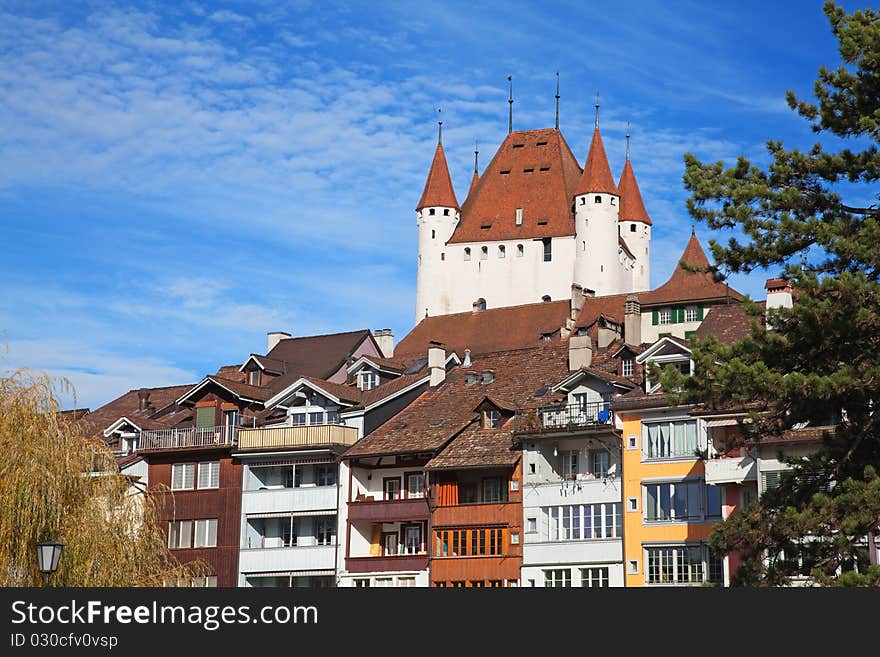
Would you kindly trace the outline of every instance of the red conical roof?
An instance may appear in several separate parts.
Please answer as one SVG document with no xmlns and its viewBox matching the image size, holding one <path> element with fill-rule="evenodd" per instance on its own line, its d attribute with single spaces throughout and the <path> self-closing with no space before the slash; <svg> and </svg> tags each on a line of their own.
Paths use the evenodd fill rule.
<svg viewBox="0 0 880 657">
<path fill-rule="evenodd" d="M 473 191 L 479 180 L 479 176 L 476 170 L 475 169 L 472 179 L 468 192 L 467 197 L 470 197 L 471 192 Z"/>
<path fill-rule="evenodd" d="M 416 210 L 418 211 L 426 207 L 448 207 L 460 209 L 454 191 L 448 168 L 442 143 L 438 143 L 433 160 L 423 192 Z"/>
<path fill-rule="evenodd" d="M 619 221 L 635 221 L 645 223 L 651 225 L 652 223 L 646 211 L 640 191 L 629 159 L 627 159 L 618 184 L 618 193 L 620 194 L 619 217 Z"/>
<path fill-rule="evenodd" d="M 601 193 L 618 194 L 608 162 L 598 126 L 594 131 L 588 154 L 580 181 L 574 195 L 579 195 L 596 192 Z"/>
</svg>

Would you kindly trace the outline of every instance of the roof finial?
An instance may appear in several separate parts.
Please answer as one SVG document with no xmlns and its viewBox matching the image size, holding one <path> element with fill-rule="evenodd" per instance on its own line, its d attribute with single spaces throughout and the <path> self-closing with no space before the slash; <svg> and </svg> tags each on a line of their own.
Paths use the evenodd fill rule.
<svg viewBox="0 0 880 657">
<path fill-rule="evenodd" d="M 442 118 L 438 120 L 438 144 L 442 144 L 442 125 L 443 123 Z M 438 116 L 442 116 L 442 108 L 438 107 Z"/>
<path fill-rule="evenodd" d="M 692 236 L 695 236 L 695 228 L 693 224 L 692 225 Z"/>
<path fill-rule="evenodd" d="M 512 76 L 508 75 L 509 87 L 509 134 L 512 133 L 512 108 L 513 104 L 512 89 Z"/>
<path fill-rule="evenodd" d="M 556 130 L 559 130 L 559 112 L 560 88 L 559 73 L 557 70 L 556 75 L 557 81 L 555 98 L 556 102 L 556 109 L 555 126 Z"/>
<path fill-rule="evenodd" d="M 478 156 L 479 152 L 478 147 L 478 142 L 479 141 L 475 140 L 475 148 L 474 155 L 475 153 L 474 168 L 474 173 L 477 174 L 478 172 Z"/>
<path fill-rule="evenodd" d="M 595 129 L 599 129 L 599 106 L 600 108 L 599 99 L 599 95 L 598 90 L 596 94 L 595 113 Z"/>
<path fill-rule="evenodd" d="M 630 159 L 630 124 L 631 123 L 627 122 L 626 141 L 626 160 L 629 161 Z"/>
</svg>

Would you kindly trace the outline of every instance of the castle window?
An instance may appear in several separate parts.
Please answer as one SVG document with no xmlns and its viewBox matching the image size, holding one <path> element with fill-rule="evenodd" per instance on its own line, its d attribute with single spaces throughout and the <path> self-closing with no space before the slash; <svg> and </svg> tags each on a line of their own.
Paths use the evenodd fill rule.
<svg viewBox="0 0 880 657">
<path fill-rule="evenodd" d="M 449 216 L 450 212 L 449 209 L 444 209 L 444 216 Z"/>
<path fill-rule="evenodd" d="M 486 310 L 487 306 L 487 302 L 484 298 L 480 298 L 474 302 L 473 306 L 475 310 L 482 311 Z"/>
<path fill-rule="evenodd" d="M 482 247 L 481 248 L 481 252 L 480 259 L 483 260 L 487 259 L 488 255 L 488 247 L 484 246 Z"/>
<path fill-rule="evenodd" d="M 542 240 L 543 244 L 543 261 L 547 262 L 552 260 L 552 243 L 551 238 L 545 238 Z"/>
<path fill-rule="evenodd" d="M 594 198 L 594 203 L 599 204 L 601 204 L 602 200 L 602 198 L 600 195 L 596 195 Z"/>
<path fill-rule="evenodd" d="M 518 244 L 517 247 L 517 257 L 522 257 L 524 254 L 524 248 L 522 244 Z"/>
<path fill-rule="evenodd" d="M 542 302 L 547 303 L 551 301 L 551 299 L 550 295 L 544 295 L 542 298 Z"/>
<path fill-rule="evenodd" d="M 445 252 L 441 252 L 441 261 L 445 261 Z"/>
<path fill-rule="evenodd" d="M 521 226 L 523 221 L 523 209 L 521 208 L 517 208 L 515 212 L 515 218 L 516 224 L 517 226 Z"/>
<path fill-rule="evenodd" d="M 635 224 L 633 222 L 630 227 L 630 232 L 636 232 L 637 230 L 637 228 Z"/>
<path fill-rule="evenodd" d="M 498 257 L 501 258 L 505 258 L 506 256 L 506 249 L 504 245 L 500 245 L 498 248 Z"/>
<path fill-rule="evenodd" d="M 429 215 L 435 215 L 436 213 L 435 209 L 434 208 L 430 208 L 432 209 L 429 209 Z"/>
<path fill-rule="evenodd" d="M 610 199 L 610 205 L 615 205 L 615 199 L 616 198 L 612 197 Z"/>
<path fill-rule="evenodd" d="M 471 259 L 471 250 L 469 247 L 465 247 L 464 252 L 464 260 L 467 261 Z"/>
<path fill-rule="evenodd" d="M 434 239 L 435 239 L 436 235 L 436 231 L 432 229 L 431 234 L 431 238 Z"/>
</svg>

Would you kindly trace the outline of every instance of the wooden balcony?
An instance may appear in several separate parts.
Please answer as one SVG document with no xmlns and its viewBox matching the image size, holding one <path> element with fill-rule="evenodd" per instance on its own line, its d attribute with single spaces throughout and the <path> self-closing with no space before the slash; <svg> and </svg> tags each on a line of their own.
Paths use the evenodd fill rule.
<svg viewBox="0 0 880 657">
<path fill-rule="evenodd" d="M 289 448 L 314 447 L 323 447 L 335 445 L 350 446 L 356 442 L 358 437 L 358 431 L 356 427 L 350 427 L 338 424 L 324 424 L 320 425 L 290 426 L 261 428 L 242 428 L 238 430 L 238 451 L 257 450 L 271 450 Z"/>
<path fill-rule="evenodd" d="M 522 505 L 518 502 L 496 503 L 466 504 L 434 507 L 431 524 L 435 527 L 466 526 L 491 525 L 519 525 L 522 521 Z"/>
<path fill-rule="evenodd" d="M 346 558 L 346 570 L 351 573 L 384 572 L 413 571 L 427 570 L 428 557 L 426 553 L 418 555 L 385 556 L 351 557 Z"/>
<path fill-rule="evenodd" d="M 430 515 L 426 499 L 422 498 L 384 501 L 356 501 L 348 503 L 348 517 L 351 522 L 388 522 L 418 520 L 427 520 Z"/>
</svg>

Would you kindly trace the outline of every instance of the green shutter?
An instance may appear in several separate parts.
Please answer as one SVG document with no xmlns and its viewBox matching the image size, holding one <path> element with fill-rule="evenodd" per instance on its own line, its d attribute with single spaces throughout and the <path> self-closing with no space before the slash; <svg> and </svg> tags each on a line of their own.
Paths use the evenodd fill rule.
<svg viewBox="0 0 880 657">
<path fill-rule="evenodd" d="M 652 324 L 654 325 L 658 325 L 659 321 L 658 312 L 656 309 L 652 311 Z"/>
<path fill-rule="evenodd" d="M 679 306 L 677 310 L 678 310 L 678 318 L 677 323 L 683 323 L 685 320 L 685 309 L 683 306 Z"/>
<path fill-rule="evenodd" d="M 215 409 L 214 405 L 209 407 L 200 407 L 196 409 L 196 426 L 199 428 L 209 428 L 215 426 Z"/>
<path fill-rule="evenodd" d="M 704 310 L 702 306 L 698 306 L 697 309 L 697 319 L 698 321 L 702 321 L 704 317 Z"/>
</svg>

